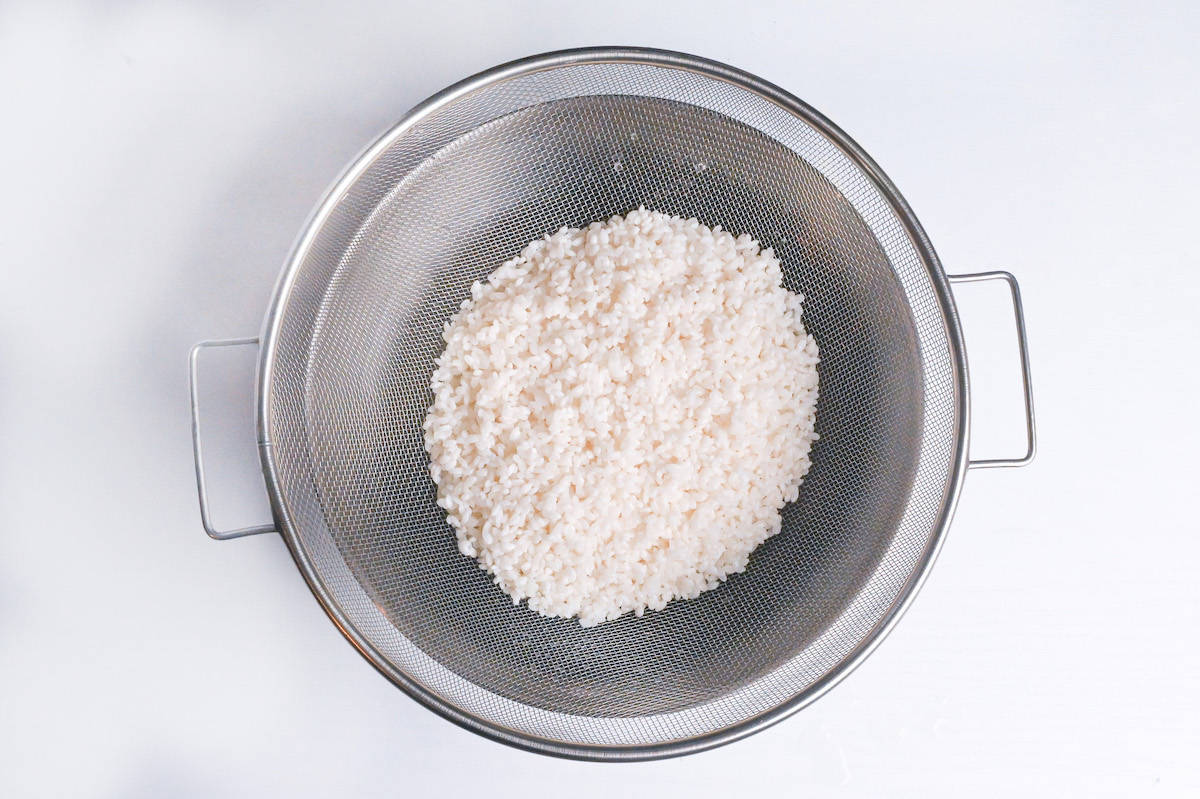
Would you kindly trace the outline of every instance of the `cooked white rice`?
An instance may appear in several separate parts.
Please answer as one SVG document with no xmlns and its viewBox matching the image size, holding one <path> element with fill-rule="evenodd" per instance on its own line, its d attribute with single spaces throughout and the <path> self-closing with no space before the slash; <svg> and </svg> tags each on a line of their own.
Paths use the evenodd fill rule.
<svg viewBox="0 0 1200 799">
<path fill-rule="evenodd" d="M 802 297 L 782 288 L 779 260 L 747 235 L 738 236 L 688 220 L 643 209 L 580 229 L 564 229 L 532 244 L 473 288 L 444 331 L 446 346 L 432 378 L 434 401 L 423 424 L 431 474 L 462 553 L 475 558 L 513 600 L 547 616 L 576 617 L 586 626 L 697 595 L 745 568 L 751 551 L 780 529 L 780 509 L 794 499 L 809 467 L 818 385 L 818 348 L 801 323 Z"/>
</svg>

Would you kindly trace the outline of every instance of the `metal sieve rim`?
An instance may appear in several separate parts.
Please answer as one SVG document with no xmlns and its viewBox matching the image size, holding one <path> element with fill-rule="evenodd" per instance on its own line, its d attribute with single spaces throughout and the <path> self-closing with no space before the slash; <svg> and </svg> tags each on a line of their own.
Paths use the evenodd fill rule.
<svg viewBox="0 0 1200 799">
<path fill-rule="evenodd" d="M 502 64 L 454 84 L 417 105 L 352 161 L 306 220 L 281 273 L 263 324 L 257 380 L 256 416 L 260 459 L 275 524 L 316 600 L 346 638 L 372 666 L 416 701 L 457 725 L 495 741 L 529 751 L 572 759 L 602 761 L 639 761 L 686 755 L 733 742 L 775 724 L 817 699 L 852 672 L 886 637 L 919 591 L 939 553 L 955 509 L 968 464 L 969 392 L 967 364 L 961 327 L 948 280 L 928 237 L 898 189 L 864 150 L 827 118 L 788 92 L 749 73 L 718 62 L 680 52 L 636 47 L 592 47 L 549 52 Z M 522 75 L 573 64 L 632 63 L 691 71 L 738 86 L 776 104 L 815 127 L 862 171 L 894 210 L 922 258 L 932 282 L 946 330 L 956 397 L 952 468 L 946 482 L 935 533 L 898 598 L 871 631 L 834 669 L 804 690 L 771 709 L 733 725 L 706 734 L 655 744 L 612 746 L 566 743 L 524 733 L 486 720 L 450 704 L 393 666 L 348 619 L 330 594 L 298 540 L 292 517 L 282 495 L 272 443 L 268 437 L 272 381 L 278 334 L 296 274 L 319 230 L 348 189 L 392 143 L 432 112 L 489 85 Z"/>
</svg>

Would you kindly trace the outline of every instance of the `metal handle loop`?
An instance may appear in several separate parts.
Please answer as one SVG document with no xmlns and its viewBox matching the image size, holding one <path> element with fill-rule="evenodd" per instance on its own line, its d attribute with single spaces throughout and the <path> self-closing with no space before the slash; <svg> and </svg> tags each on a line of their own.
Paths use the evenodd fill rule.
<svg viewBox="0 0 1200 799">
<path fill-rule="evenodd" d="M 199 351 L 206 348 L 259 345 L 259 338 L 246 338 L 203 341 L 193 346 L 189 354 L 189 372 L 192 434 L 197 488 L 202 522 L 206 532 L 212 539 L 225 540 L 264 533 L 277 532 L 273 524 L 260 525 L 227 530 L 218 530 L 211 523 L 203 464 L 199 414 L 199 401 L 197 381 L 197 364 Z"/>
<path fill-rule="evenodd" d="M 948 275 L 951 284 L 1001 280 L 1006 282 L 1010 288 L 1015 316 L 1023 382 L 1027 438 L 1027 450 L 1023 457 L 968 460 L 968 468 L 1020 467 L 1029 464 L 1034 458 L 1036 451 L 1036 430 L 1031 379 L 1031 372 L 1024 313 L 1019 287 L 1016 278 L 1007 271 L 998 270 L 994 271 L 957 275 Z"/>
</svg>

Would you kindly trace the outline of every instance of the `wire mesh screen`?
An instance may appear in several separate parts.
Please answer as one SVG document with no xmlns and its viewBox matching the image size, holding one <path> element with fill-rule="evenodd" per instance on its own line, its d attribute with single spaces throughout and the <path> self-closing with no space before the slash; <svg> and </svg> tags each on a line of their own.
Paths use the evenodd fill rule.
<svg viewBox="0 0 1200 799">
<path fill-rule="evenodd" d="M 769 98 L 724 78 L 650 60 L 564 64 L 502 76 L 432 109 L 390 138 L 321 220 L 283 287 L 264 376 L 276 498 L 286 515 L 288 537 L 343 618 L 374 650 L 385 670 L 403 675 L 480 725 L 569 745 L 643 746 L 688 739 L 733 726 L 801 695 L 867 641 L 905 592 L 939 532 L 959 441 L 954 368 L 944 315 L 928 263 L 874 183 L 816 127 Z M 806 295 L 804 322 L 821 347 L 818 441 L 799 500 L 785 508 L 783 530 L 755 552 L 746 571 L 700 597 L 590 628 L 516 607 L 472 560 L 459 554 L 427 471 L 421 424 L 432 397 L 428 386 L 444 323 L 480 279 L 542 234 L 630 211 L 641 205 L 753 236 L 780 255 L 788 288 Z"/>
</svg>

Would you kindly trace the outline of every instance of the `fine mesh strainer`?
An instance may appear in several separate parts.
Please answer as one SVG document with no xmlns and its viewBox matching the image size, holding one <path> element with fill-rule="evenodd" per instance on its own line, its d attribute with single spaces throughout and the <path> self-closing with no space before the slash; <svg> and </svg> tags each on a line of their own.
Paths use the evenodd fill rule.
<svg viewBox="0 0 1200 799">
<path fill-rule="evenodd" d="M 747 735 L 798 709 L 835 683 L 872 649 L 911 599 L 939 549 L 967 467 L 1021 465 L 1032 457 L 1035 437 L 1018 288 L 1007 272 L 967 275 L 958 280 L 1006 279 L 1011 287 L 1024 370 L 1029 447 L 1023 458 L 968 462 L 968 369 L 949 281 L 915 217 L 884 174 L 847 136 L 798 99 L 746 73 L 696 57 L 652 50 L 604 48 L 553 53 L 501 66 L 447 89 L 411 112 L 349 167 L 310 220 L 282 274 L 261 338 L 257 406 L 261 457 L 274 524 L 221 532 L 209 523 L 196 417 L 196 355 L 203 346 L 259 343 L 260 338 L 204 343 L 192 351 L 192 394 L 198 482 L 205 527 L 215 539 L 279 530 L 318 600 L 355 646 L 392 682 L 441 715 L 494 739 L 544 753 L 591 759 L 643 759 L 697 751 Z M 785 508 L 782 532 L 756 550 L 746 571 L 698 598 L 590 628 L 516 607 L 472 560 L 460 555 L 428 474 L 421 429 L 443 325 L 477 280 L 545 233 L 630 211 L 640 205 L 751 235 L 779 254 L 787 287 L 806 296 L 804 322 L 821 347 L 818 441 L 798 501 Z"/>
</svg>

